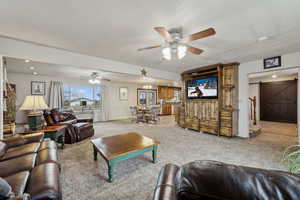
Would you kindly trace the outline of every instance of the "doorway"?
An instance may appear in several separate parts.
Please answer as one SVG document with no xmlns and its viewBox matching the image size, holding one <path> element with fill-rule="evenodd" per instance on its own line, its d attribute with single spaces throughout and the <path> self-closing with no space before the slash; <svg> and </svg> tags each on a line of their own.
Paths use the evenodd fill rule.
<svg viewBox="0 0 300 200">
<path fill-rule="evenodd" d="M 297 113 L 298 79 L 298 69 L 288 69 L 282 70 L 264 72 L 252 74 L 249 74 L 249 118 L 250 136 L 258 136 L 268 142 L 278 140 L 277 142 L 280 143 L 280 140 L 286 139 L 288 141 L 298 142 L 298 136 Z"/>
<path fill-rule="evenodd" d="M 281 122 L 293 123 L 297 123 L 297 79 L 292 80 L 281 81 L 269 82 L 260 82 L 260 120 L 266 121 Z"/>
</svg>

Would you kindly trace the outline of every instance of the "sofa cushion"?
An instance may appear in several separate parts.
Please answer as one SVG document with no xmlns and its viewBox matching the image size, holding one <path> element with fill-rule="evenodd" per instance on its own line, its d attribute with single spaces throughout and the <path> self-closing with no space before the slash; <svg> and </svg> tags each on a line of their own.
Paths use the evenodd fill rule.
<svg viewBox="0 0 300 200">
<path fill-rule="evenodd" d="M 7 149 L 7 145 L 3 142 L 0 141 L 0 161 L 1 159 L 4 155 L 5 154 Z"/>
<path fill-rule="evenodd" d="M 22 156 L 8 160 L 0 162 L 0 177 L 6 177 L 19 172 L 24 171 L 29 171 L 34 168 L 36 156 L 36 153 L 31 153 L 33 154 L 30 154 Z"/>
<path fill-rule="evenodd" d="M 50 162 L 57 163 L 59 166 L 58 158 L 58 154 L 56 149 L 46 149 L 39 151 L 37 155 L 36 161 L 36 165 L 44 164 L 45 163 L 52 163 Z"/>
<path fill-rule="evenodd" d="M 0 177 L 0 199 L 6 199 L 10 196 L 12 189 L 8 182 L 7 181 Z"/>
<path fill-rule="evenodd" d="M 28 143 L 30 144 L 22 145 L 17 147 L 9 148 L 6 153 L 2 158 L 2 160 L 6 160 L 14 158 L 28 154 L 35 153 L 38 151 L 40 144 L 41 143 Z"/>
<path fill-rule="evenodd" d="M 294 200 L 299 199 L 300 193 L 300 176 L 286 172 L 259 169 L 247 167 L 236 166 L 214 161 L 194 161 L 196 162 L 189 163 L 183 166 L 180 170 L 178 178 L 177 191 L 179 198 L 184 200 L 188 199 L 191 200 L 206 199 L 229 200 L 250 200 L 257 199 L 264 200 L 271 199 L 286 200 L 284 199 Z"/>
<path fill-rule="evenodd" d="M 17 173 L 10 176 L 4 178 L 12 188 L 12 192 L 16 195 L 18 196 L 22 196 L 25 190 L 26 185 L 29 177 L 29 171 L 23 171 L 18 173 Z"/>
<path fill-rule="evenodd" d="M 60 182 L 59 172 L 59 168 L 57 164 L 53 163 L 48 163 L 40 165 L 39 165 L 34 168 L 31 172 L 31 174 L 30 178 L 26 192 L 30 194 L 32 199 L 33 200 L 45 200 L 43 199 L 52 200 L 56 200 L 61 199 Z"/>
<path fill-rule="evenodd" d="M 40 144 L 39 151 L 46 149 L 57 149 L 57 145 L 56 145 L 55 141 L 51 140 L 46 140 L 44 141 Z"/>
</svg>

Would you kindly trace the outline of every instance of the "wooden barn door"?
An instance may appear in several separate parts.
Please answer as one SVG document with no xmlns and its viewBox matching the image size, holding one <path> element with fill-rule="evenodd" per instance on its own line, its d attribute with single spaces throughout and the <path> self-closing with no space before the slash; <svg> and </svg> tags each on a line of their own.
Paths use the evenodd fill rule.
<svg viewBox="0 0 300 200">
<path fill-rule="evenodd" d="M 291 81 L 268 82 L 260 84 L 260 120 L 282 122 L 297 123 L 297 80 L 289 80 Z"/>
</svg>

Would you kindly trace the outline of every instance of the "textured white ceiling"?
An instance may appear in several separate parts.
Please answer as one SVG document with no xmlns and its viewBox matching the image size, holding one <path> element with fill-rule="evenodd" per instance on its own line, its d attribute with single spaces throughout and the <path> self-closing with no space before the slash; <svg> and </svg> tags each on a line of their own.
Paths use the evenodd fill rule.
<svg viewBox="0 0 300 200">
<path fill-rule="evenodd" d="M 202 0 L 153 0 L 149 1 L 143 0 L 112 0 L 108 1 L 98 0 L 81 1 L 67 0 L 53 0 L 49 1 L 33 0 L 22 1 L 18 0 L 2 0 L 0 8 L 0 35 L 34 42 L 65 49 L 89 55 L 101 57 L 128 63 L 156 68 L 168 71 L 180 72 L 193 68 L 209 64 L 224 62 L 243 62 L 292 52 L 300 51 L 300 11 L 300 0 L 253 0 L 249 1 L 243 0 Z M 156 49 L 140 52 L 136 49 L 151 45 L 162 44 L 163 40 L 152 28 L 156 26 L 164 26 L 168 28 L 182 27 L 184 35 L 191 34 L 213 26 L 217 32 L 215 36 L 189 43 L 206 51 L 199 56 L 188 54 L 184 59 L 170 61 L 162 60 L 160 49 Z M 257 39 L 262 36 L 267 36 L 271 39 L 258 43 Z"/>
<path fill-rule="evenodd" d="M 271 71 L 251 74 L 247 77 L 249 77 L 249 82 L 269 82 L 287 80 L 292 80 L 296 78 L 298 78 L 298 68 L 286 69 L 280 69 L 279 67 L 279 69 Z M 276 78 L 273 78 L 272 75 L 276 75 Z"/>
<path fill-rule="evenodd" d="M 6 63 L 7 73 L 12 73 L 33 74 L 33 72 L 37 72 L 39 77 L 40 75 L 45 76 L 49 76 L 67 78 L 71 78 L 87 80 L 89 79 L 92 72 L 98 72 L 102 79 L 117 82 L 123 82 L 141 84 L 164 85 L 178 86 L 179 82 L 165 80 L 155 79 L 147 77 L 143 77 L 129 74 L 109 72 L 105 71 L 98 71 L 94 69 L 82 68 L 71 66 L 61 65 L 31 61 L 27 64 L 24 59 L 20 59 L 5 57 Z M 34 67 L 34 70 L 31 70 L 30 67 Z"/>
</svg>

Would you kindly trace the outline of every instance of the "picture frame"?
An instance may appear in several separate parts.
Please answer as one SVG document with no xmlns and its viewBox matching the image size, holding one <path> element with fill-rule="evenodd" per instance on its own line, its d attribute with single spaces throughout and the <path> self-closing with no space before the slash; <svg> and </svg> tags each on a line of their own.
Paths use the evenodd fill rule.
<svg viewBox="0 0 300 200">
<path fill-rule="evenodd" d="M 281 67 L 281 56 L 275 56 L 277 57 L 273 57 L 264 59 L 264 69 L 268 69 L 277 67 Z"/>
<path fill-rule="evenodd" d="M 128 101 L 128 88 L 126 87 L 120 87 L 119 90 L 119 97 L 121 101 Z"/>
<path fill-rule="evenodd" d="M 44 96 L 46 92 L 45 90 L 46 88 L 46 82 L 36 81 L 31 81 L 31 95 L 39 95 Z"/>
</svg>

